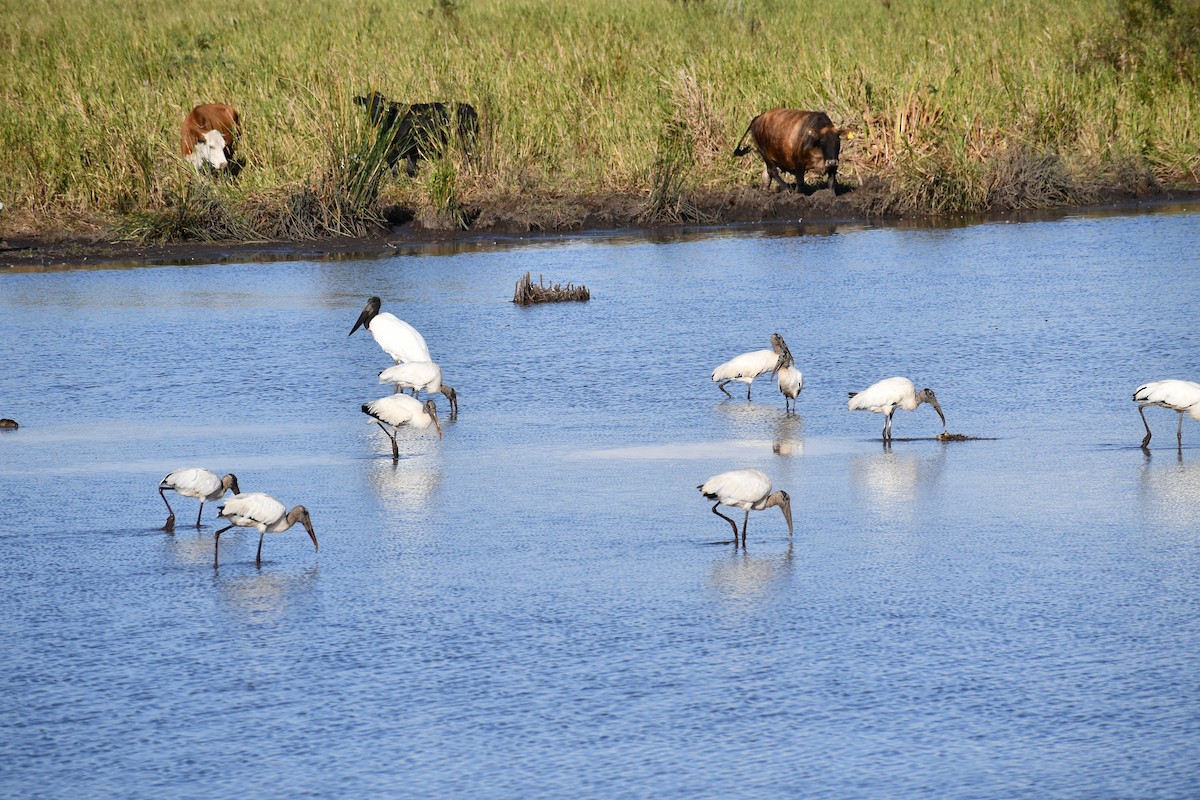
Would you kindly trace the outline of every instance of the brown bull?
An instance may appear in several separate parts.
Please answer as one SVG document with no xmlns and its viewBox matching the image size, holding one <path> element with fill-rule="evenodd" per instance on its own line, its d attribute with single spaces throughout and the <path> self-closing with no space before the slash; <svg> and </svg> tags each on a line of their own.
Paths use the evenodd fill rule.
<svg viewBox="0 0 1200 800">
<path fill-rule="evenodd" d="M 751 135 L 754 146 L 764 160 L 764 188 L 769 188 L 772 180 L 777 181 L 782 189 L 788 185 L 779 174 L 780 170 L 793 174 L 797 188 L 803 191 L 808 189 L 803 178 L 807 170 L 824 171 L 827 177 L 828 186 L 837 194 L 839 189 L 836 179 L 840 150 L 840 137 L 843 131 L 835 127 L 825 112 L 778 108 L 759 114 L 750 123 L 734 151 L 734 156 L 741 156 L 751 151 L 751 147 L 742 145 L 747 135 Z"/>
</svg>

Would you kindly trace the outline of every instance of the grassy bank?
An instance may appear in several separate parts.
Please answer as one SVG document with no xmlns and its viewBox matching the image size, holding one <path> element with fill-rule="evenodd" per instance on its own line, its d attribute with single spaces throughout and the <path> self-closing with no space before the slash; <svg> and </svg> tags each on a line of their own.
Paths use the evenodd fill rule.
<svg viewBox="0 0 1200 800">
<path fill-rule="evenodd" d="M 836 3 L 765 0 L 574 0 L 433 0 L 330 3 L 307 0 L 214 0 L 184 4 L 162 0 L 31 0 L 0 9 L 0 203 L 0 230 L 107 227 L 142 238 L 279 238 L 362 233 L 390 206 L 402 206 L 428 225 L 458 226 L 492 203 L 522 203 L 530 220 L 555 220 L 566 198 L 615 194 L 640 197 L 642 221 L 666 221 L 696 215 L 692 197 L 751 185 L 761 166 L 755 157 L 731 158 L 732 147 L 753 115 L 772 106 L 819 108 L 856 134 L 844 147 L 841 173 L 849 183 L 875 182 L 869 213 L 974 211 L 1087 202 L 1110 190 L 1136 193 L 1200 178 L 1200 0 L 1006 0 L 846 0 Z M 414 179 L 380 170 L 370 157 L 371 133 L 350 98 L 373 88 L 404 101 L 462 100 L 478 108 L 483 128 L 476 158 L 451 157 L 423 167 Z M 229 101 L 243 112 L 245 167 L 237 181 L 197 181 L 178 155 L 178 123 L 192 104 Z"/>
</svg>

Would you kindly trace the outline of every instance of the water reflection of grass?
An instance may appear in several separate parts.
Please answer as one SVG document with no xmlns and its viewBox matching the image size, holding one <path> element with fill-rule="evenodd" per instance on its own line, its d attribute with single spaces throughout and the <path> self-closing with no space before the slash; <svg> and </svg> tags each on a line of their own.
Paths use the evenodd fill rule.
<svg viewBox="0 0 1200 800">
<path fill-rule="evenodd" d="M 463 100 L 479 108 L 483 133 L 476 158 L 453 154 L 447 166 L 427 165 L 414 179 L 383 177 L 378 206 L 401 205 L 436 223 L 450 191 L 456 204 L 479 207 L 518 197 L 526 214 L 563 225 L 579 221 L 570 198 L 618 191 L 647 197 L 676 217 L 695 192 L 747 185 L 758 173 L 757 161 L 728 157 L 733 144 L 755 112 L 779 105 L 820 108 L 857 135 L 843 151 L 841 172 L 852 184 L 877 175 L 886 187 L 871 199 L 874 211 L 952 211 L 1041 206 L 1093 199 L 1104 187 L 1144 191 L 1159 181 L 1196 181 L 1200 170 L 1200 129 L 1193 118 L 1200 78 L 1200 4 L 1138 0 L 1019 1 L 1001 6 L 956 0 L 929 5 L 853 0 L 835 4 L 645 0 L 421 2 L 397 6 L 265 2 L 139 3 L 135 12 L 115 0 L 82 3 L 53 1 L 1 12 L 0 70 L 18 76 L 0 113 L 7 225 L 47 230 L 161 211 L 156 235 L 302 234 L 299 217 L 321 217 L 331 233 L 358 230 L 344 216 L 374 198 L 377 175 L 357 172 L 365 122 L 350 98 L 373 87 L 404 101 Z M 230 101 L 244 112 L 244 169 L 237 182 L 197 191 L 177 151 L 179 118 L 196 101 Z"/>
</svg>

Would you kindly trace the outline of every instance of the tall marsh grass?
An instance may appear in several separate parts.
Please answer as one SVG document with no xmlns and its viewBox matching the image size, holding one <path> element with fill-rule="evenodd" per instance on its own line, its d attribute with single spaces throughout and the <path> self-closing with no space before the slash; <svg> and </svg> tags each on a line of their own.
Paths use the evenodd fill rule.
<svg viewBox="0 0 1200 800">
<path fill-rule="evenodd" d="M 380 203 L 406 206 L 419 218 L 462 227 L 475 209 L 497 198 L 567 198 L 611 193 L 639 195 L 646 219 L 687 219 L 693 193 L 750 186 L 761 168 L 753 158 L 732 159 L 732 147 L 753 115 L 774 105 L 822 109 L 857 136 L 844 144 L 839 177 L 851 185 L 869 177 L 887 187 L 879 212 L 946 212 L 1043 206 L 1093 199 L 1108 191 L 1147 191 L 1164 184 L 1200 181 L 1200 0 L 844 0 L 840 1 L 726 0 L 375 0 L 334 4 L 312 0 L 209 0 L 197 4 L 156 0 L 29 0 L 0 7 L 0 199 L 7 207 L 1 224 L 37 231 L 114 224 L 140 237 L 229 236 L 273 238 L 360 234 L 378 223 Z M 474 155 L 452 152 L 442 162 L 424 163 L 414 178 L 382 168 L 364 114 L 349 99 L 375 88 L 397 101 L 470 101 L 481 114 L 481 134 Z M 186 109 L 203 101 L 231 102 L 242 111 L 244 168 L 236 182 L 199 189 L 181 167 L 177 128 Z M 222 221 L 205 235 L 196 229 L 211 211 Z"/>
</svg>

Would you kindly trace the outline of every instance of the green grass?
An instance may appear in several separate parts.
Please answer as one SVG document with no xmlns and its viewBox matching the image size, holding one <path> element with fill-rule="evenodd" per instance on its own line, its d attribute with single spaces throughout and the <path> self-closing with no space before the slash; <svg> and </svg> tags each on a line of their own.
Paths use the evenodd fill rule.
<svg viewBox="0 0 1200 800">
<path fill-rule="evenodd" d="M 220 235 L 290 237 L 361 233 L 378 219 L 378 204 L 402 204 L 433 224 L 465 225 L 465 209 L 499 201 L 623 193 L 644 196 L 646 219 L 685 219 L 695 212 L 690 195 L 753 184 L 761 166 L 755 157 L 731 158 L 732 147 L 753 115 L 774 105 L 821 109 L 856 135 L 844 145 L 841 178 L 852 184 L 874 175 L 889 186 L 878 212 L 952 212 L 1081 202 L 1111 191 L 1200 181 L 1200 0 L 999 0 L 843 0 L 839 3 L 774 0 L 572 0 L 433 0 L 330 3 L 307 0 L 208 0 L 196 4 L 157 0 L 30 0 L 0 7 L 0 199 L 6 206 L 0 229 L 113 226 L 141 238 L 197 237 L 192 216 L 220 204 Z M 350 99 L 373 88 L 406 101 L 462 100 L 479 109 L 482 126 L 478 157 L 424 165 L 415 179 L 378 172 L 363 112 Z M 245 168 L 236 183 L 200 190 L 178 152 L 178 126 L 186 109 L 208 100 L 233 103 L 243 115 Z"/>
</svg>

